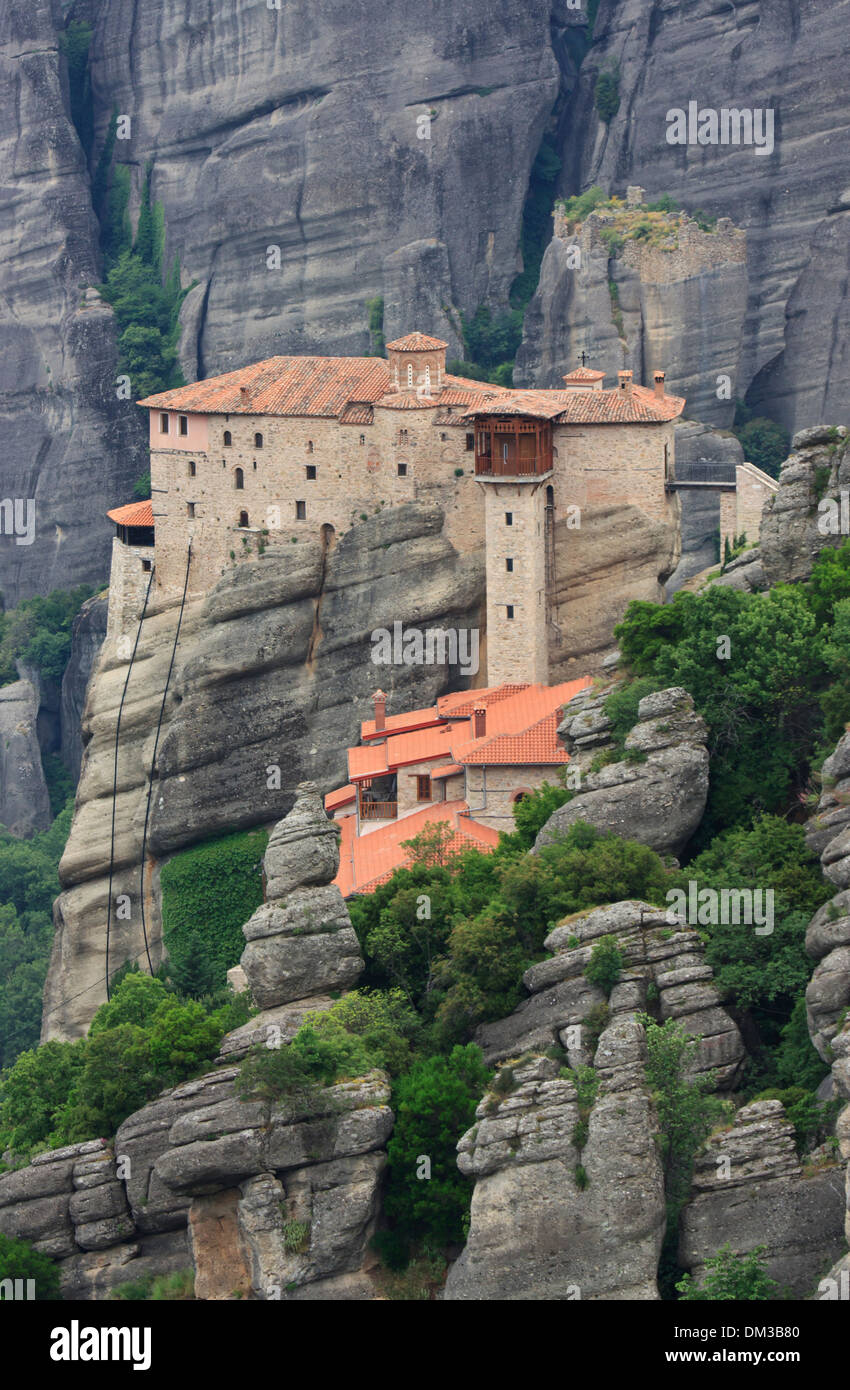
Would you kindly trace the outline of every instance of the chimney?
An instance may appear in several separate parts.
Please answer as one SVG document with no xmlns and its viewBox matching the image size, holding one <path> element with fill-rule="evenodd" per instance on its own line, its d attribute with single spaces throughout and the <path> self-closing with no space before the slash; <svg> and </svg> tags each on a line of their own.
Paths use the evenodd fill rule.
<svg viewBox="0 0 850 1390">
<path fill-rule="evenodd" d="M 486 707 L 474 708 L 473 717 L 473 736 L 476 738 L 484 737 L 486 733 Z"/>
<path fill-rule="evenodd" d="M 371 697 L 373 702 L 375 714 L 375 732 L 382 732 L 385 728 L 386 705 L 387 697 L 383 691 L 379 689 Z"/>
<path fill-rule="evenodd" d="M 620 370 L 618 374 L 619 390 L 627 396 L 631 398 L 633 373 L 631 370 Z"/>
<path fill-rule="evenodd" d="M 654 371 L 654 386 L 655 396 L 660 399 L 665 396 L 665 371 Z"/>
<path fill-rule="evenodd" d="M 247 386 L 240 386 L 240 404 L 244 405 L 248 403 L 248 390 Z"/>
</svg>

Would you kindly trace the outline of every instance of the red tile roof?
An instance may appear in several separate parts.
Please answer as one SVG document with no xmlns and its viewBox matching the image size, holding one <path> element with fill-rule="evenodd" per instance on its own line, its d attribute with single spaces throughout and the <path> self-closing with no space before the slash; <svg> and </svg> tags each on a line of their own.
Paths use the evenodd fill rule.
<svg viewBox="0 0 850 1390">
<path fill-rule="evenodd" d="M 369 425 L 373 423 L 374 417 L 374 411 L 371 404 L 350 403 L 343 411 L 339 418 L 339 423 L 343 425 Z"/>
<path fill-rule="evenodd" d="M 331 812 L 338 809 L 343 806 L 356 801 L 357 791 L 356 786 L 349 784 L 339 789 L 331 792 L 326 795 L 324 799 L 324 804 L 326 811 Z"/>
<path fill-rule="evenodd" d="M 447 348 L 448 344 L 441 340 L 416 332 L 407 335 L 386 344 L 388 350 L 413 352 L 420 351 L 430 351 Z"/>
<path fill-rule="evenodd" d="M 567 382 L 575 381 L 580 382 L 593 382 L 604 379 L 605 375 L 603 371 L 589 368 L 585 366 L 580 366 L 564 376 L 564 380 Z"/>
<path fill-rule="evenodd" d="M 356 817 L 348 817 L 341 821 L 340 865 L 335 882 L 345 898 L 356 892 L 371 891 L 409 861 L 409 852 L 402 847 L 403 843 L 415 837 L 429 824 L 447 823 L 454 832 L 447 846 L 450 852 L 473 848 L 488 852 L 498 845 L 499 832 L 469 818 L 467 802 L 461 800 L 434 804 L 356 837 Z"/>
<path fill-rule="evenodd" d="M 669 395 L 658 397 L 652 389 L 633 384 L 630 393 L 622 390 L 565 390 L 559 391 L 527 390 L 511 391 L 467 412 L 468 418 L 477 415 L 522 415 L 551 420 L 559 424 L 616 424 L 669 422 L 678 417 L 684 409 L 685 399 Z"/>
<path fill-rule="evenodd" d="M 463 773 L 463 767 L 459 764 L 455 763 L 451 763 L 444 766 L 439 767 L 431 773 L 431 780 L 439 780 L 454 776 Z"/>
<path fill-rule="evenodd" d="M 107 512 L 107 516 L 117 524 L 122 526 L 139 527 L 154 527 L 154 519 L 151 500 L 131 503 Z"/>
<path fill-rule="evenodd" d="M 277 356 L 204 381 L 149 396 L 138 403 L 142 406 L 211 413 L 264 414 L 284 416 L 339 417 L 350 403 L 367 404 L 380 399 L 387 391 L 390 381 L 388 363 L 382 358 Z"/>
</svg>

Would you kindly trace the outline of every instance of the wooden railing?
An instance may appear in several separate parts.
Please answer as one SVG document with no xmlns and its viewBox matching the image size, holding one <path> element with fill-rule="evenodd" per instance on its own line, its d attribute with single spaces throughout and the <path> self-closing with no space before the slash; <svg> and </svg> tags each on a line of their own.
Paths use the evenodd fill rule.
<svg viewBox="0 0 850 1390">
<path fill-rule="evenodd" d="M 397 801 L 389 801 L 375 802 L 361 801 L 359 811 L 362 819 L 397 819 Z"/>
<path fill-rule="evenodd" d="M 552 457 L 550 452 L 545 452 L 529 458 L 506 460 L 486 454 L 477 454 L 475 462 L 475 475 L 480 476 L 505 477 L 528 476 L 539 476 L 552 470 Z"/>
</svg>

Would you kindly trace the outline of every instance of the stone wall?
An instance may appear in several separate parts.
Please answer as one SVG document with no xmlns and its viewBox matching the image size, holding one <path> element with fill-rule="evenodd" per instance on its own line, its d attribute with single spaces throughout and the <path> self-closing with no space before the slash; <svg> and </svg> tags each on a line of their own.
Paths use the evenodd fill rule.
<svg viewBox="0 0 850 1390">
<path fill-rule="evenodd" d="M 545 509 L 546 489 L 540 483 L 494 480 L 482 484 L 486 517 L 485 533 L 487 578 L 487 684 L 493 686 L 508 683 L 548 683 L 547 601 L 546 596 Z M 508 558 L 512 560 L 513 570 L 506 569 Z"/>
</svg>

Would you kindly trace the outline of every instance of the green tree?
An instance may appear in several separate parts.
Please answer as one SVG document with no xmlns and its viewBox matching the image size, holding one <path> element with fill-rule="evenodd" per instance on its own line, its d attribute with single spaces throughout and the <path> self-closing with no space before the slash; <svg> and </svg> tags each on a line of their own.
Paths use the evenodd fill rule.
<svg viewBox="0 0 850 1390">
<path fill-rule="evenodd" d="M 55 1301 L 60 1299 L 59 1278 L 59 1266 L 49 1257 L 35 1250 L 30 1243 L 0 1233 L 0 1282 L 7 1280 L 33 1280 L 35 1285 L 35 1297 L 37 1301 Z"/>
<path fill-rule="evenodd" d="M 554 811 L 571 799 L 574 793 L 565 786 L 557 786 L 544 781 L 541 787 L 525 795 L 514 804 L 514 819 L 517 829 L 517 842 L 522 848 L 527 850 L 533 847 L 538 833 L 550 818 Z"/>
<path fill-rule="evenodd" d="M 775 478 L 779 476 L 781 464 L 790 452 L 790 435 L 783 427 L 774 421 L 763 417 L 752 417 L 748 422 L 734 430 L 744 450 L 745 458 Z"/>
<path fill-rule="evenodd" d="M 52 1040 L 39 1047 L 21 1053 L 11 1068 L 4 1072 L 0 1081 L 0 1150 L 9 1146 L 15 1153 L 26 1155 L 34 1148 L 45 1147 L 84 1063 L 85 1042 L 68 1043 Z"/>
<path fill-rule="evenodd" d="M 385 1207 L 388 1216 L 406 1233 L 443 1244 L 463 1240 L 463 1222 L 469 1207 L 472 1186 L 458 1171 L 456 1144 L 473 1120 L 477 1103 L 491 1078 L 479 1049 L 472 1044 L 454 1047 L 448 1057 L 436 1056 L 420 1062 L 398 1080 L 391 1103 L 397 1119 L 388 1147 L 389 1179 Z M 424 1176 L 423 1158 L 428 1160 L 430 1176 Z"/>
<path fill-rule="evenodd" d="M 607 998 L 622 975 L 623 957 L 616 937 L 612 935 L 605 935 L 593 943 L 591 955 L 584 972 L 588 981 L 603 990 Z"/>
<path fill-rule="evenodd" d="M 620 102 L 619 85 L 620 80 L 619 67 L 616 65 L 612 68 L 602 70 L 598 75 L 594 89 L 594 103 L 601 120 L 608 125 L 619 109 Z"/>
<path fill-rule="evenodd" d="M 768 1301 L 778 1296 L 779 1286 L 765 1271 L 766 1247 L 760 1246 L 745 1254 L 739 1256 L 727 1242 L 716 1255 L 706 1260 L 706 1272 L 701 1285 L 697 1285 L 689 1273 L 676 1285 L 681 1301 Z"/>
</svg>

